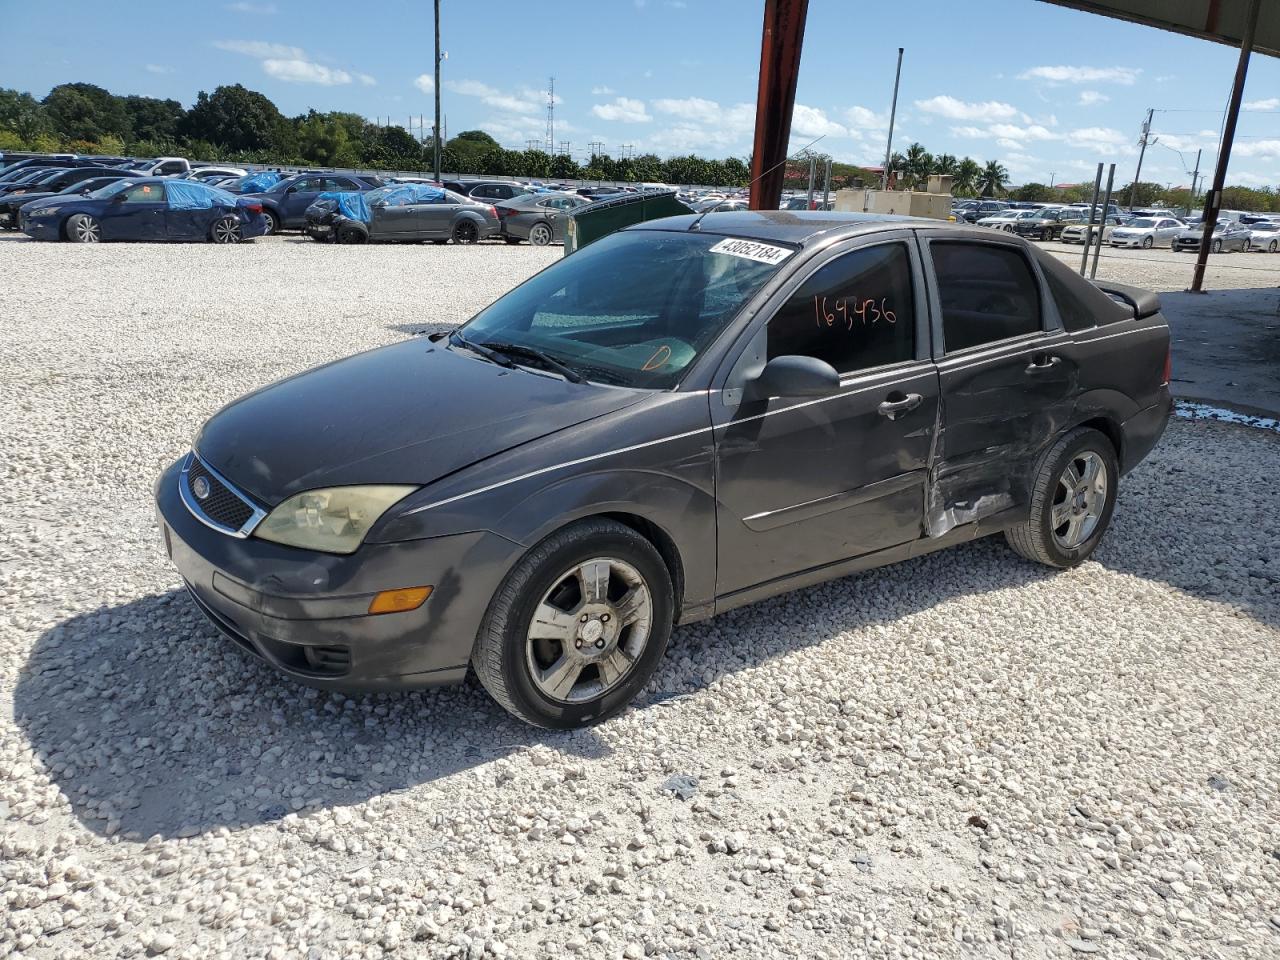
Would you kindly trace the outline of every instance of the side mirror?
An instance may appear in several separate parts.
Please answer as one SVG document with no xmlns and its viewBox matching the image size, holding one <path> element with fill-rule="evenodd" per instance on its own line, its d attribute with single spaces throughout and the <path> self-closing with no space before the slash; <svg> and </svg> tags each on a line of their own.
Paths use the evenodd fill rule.
<svg viewBox="0 0 1280 960">
<path fill-rule="evenodd" d="M 124 203 L 124 192 L 122 192 L 115 194 L 111 197 L 111 202 L 115 204 Z"/>
<path fill-rule="evenodd" d="M 771 359 L 757 377 L 746 385 L 745 398 L 751 400 L 761 400 L 773 397 L 818 397 L 834 395 L 840 388 L 840 377 L 834 367 L 824 361 L 809 356 L 787 355 Z"/>
<path fill-rule="evenodd" d="M 298 188 L 295 186 L 290 186 L 284 191 L 288 194 L 292 194 L 297 192 Z"/>
</svg>

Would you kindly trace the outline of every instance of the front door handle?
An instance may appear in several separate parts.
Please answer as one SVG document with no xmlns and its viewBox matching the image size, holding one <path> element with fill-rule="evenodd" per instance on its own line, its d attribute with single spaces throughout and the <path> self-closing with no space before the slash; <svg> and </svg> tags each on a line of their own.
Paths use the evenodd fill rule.
<svg viewBox="0 0 1280 960">
<path fill-rule="evenodd" d="M 878 405 L 878 413 L 894 421 L 899 414 L 912 410 L 919 406 L 923 400 L 922 395 L 914 393 L 910 394 L 903 394 L 899 391 L 894 391 L 889 394 L 887 398 Z"/>
<path fill-rule="evenodd" d="M 1061 363 L 1061 357 L 1044 354 L 1037 354 L 1032 357 L 1031 362 L 1025 367 L 1025 372 L 1029 374 L 1044 372 L 1052 369 Z"/>
</svg>

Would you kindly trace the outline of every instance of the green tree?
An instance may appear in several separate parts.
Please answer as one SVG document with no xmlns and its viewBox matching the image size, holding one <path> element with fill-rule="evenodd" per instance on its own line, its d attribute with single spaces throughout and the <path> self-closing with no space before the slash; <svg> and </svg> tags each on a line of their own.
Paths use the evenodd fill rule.
<svg viewBox="0 0 1280 960">
<path fill-rule="evenodd" d="M 203 140 L 225 149 L 238 152 L 294 148 L 289 154 L 296 152 L 293 130 L 271 100 L 261 93 L 237 84 L 217 87 L 212 94 L 201 91 L 195 103 L 180 124 L 179 131 L 185 138 Z"/>
<path fill-rule="evenodd" d="M 977 192 L 979 180 L 982 172 L 982 167 L 970 157 L 965 157 L 959 163 L 954 174 L 953 191 L 956 195 L 971 196 Z"/>
<path fill-rule="evenodd" d="M 955 176 L 959 166 L 959 161 L 954 155 L 946 154 L 942 154 L 935 157 L 932 172 L 936 174 L 943 175 Z"/>
<path fill-rule="evenodd" d="M 501 149 L 500 145 L 490 134 L 480 130 L 468 130 L 460 133 L 446 142 L 445 149 L 453 159 L 453 163 L 445 165 L 451 170 L 468 171 L 475 169 L 484 155 Z"/>
<path fill-rule="evenodd" d="M 1004 191 L 1009 181 L 1009 175 L 1007 169 L 997 161 L 992 160 L 987 162 L 983 168 L 979 178 L 979 184 L 982 196 L 994 196 Z"/>
<path fill-rule="evenodd" d="M 1010 198 L 1018 201 L 1045 202 L 1055 199 L 1053 189 L 1044 184 L 1036 182 L 1030 182 L 1014 189 L 1009 194 Z"/>
<path fill-rule="evenodd" d="M 582 172 L 580 166 L 567 154 L 557 154 L 552 158 L 551 169 L 551 176 L 558 179 L 579 179 Z"/>
<path fill-rule="evenodd" d="M 21 141 L 29 142 L 39 135 L 50 131 L 50 126 L 43 105 L 29 93 L 12 89 L 0 88 L 0 130 L 12 131 Z"/>
<path fill-rule="evenodd" d="M 69 83 L 55 86 L 42 102 L 54 132 L 64 140 L 80 140 L 93 142 L 105 135 L 111 135 L 126 141 L 132 138 L 132 132 L 123 99 L 113 95 L 101 87 L 86 83 Z"/>
<path fill-rule="evenodd" d="M 923 184 L 933 169 L 933 158 L 921 143 L 916 142 L 911 144 L 907 149 L 904 160 L 904 172 L 907 185 L 914 188 Z"/>
<path fill-rule="evenodd" d="M 182 104 L 172 99 L 162 99 L 132 95 L 123 98 L 123 106 L 129 121 L 132 139 L 164 143 L 174 143 L 177 137 L 179 124 L 185 114 Z"/>
</svg>

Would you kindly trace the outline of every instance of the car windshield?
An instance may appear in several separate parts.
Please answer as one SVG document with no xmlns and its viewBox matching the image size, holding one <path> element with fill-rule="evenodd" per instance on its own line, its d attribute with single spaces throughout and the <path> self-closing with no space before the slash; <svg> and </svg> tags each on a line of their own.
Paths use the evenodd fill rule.
<svg viewBox="0 0 1280 960">
<path fill-rule="evenodd" d="M 789 247 L 698 233 L 637 230 L 616 232 L 555 263 L 485 309 L 459 331 L 465 340 L 499 349 L 502 343 L 540 351 L 571 367 L 587 379 L 646 389 L 666 389 L 674 386 L 743 305 L 793 252 Z"/>
<path fill-rule="evenodd" d="M 1130 221 L 1128 226 L 1136 228 L 1151 228 L 1156 226 L 1156 222 L 1154 219 L 1144 218 L 1140 218 Z"/>
</svg>

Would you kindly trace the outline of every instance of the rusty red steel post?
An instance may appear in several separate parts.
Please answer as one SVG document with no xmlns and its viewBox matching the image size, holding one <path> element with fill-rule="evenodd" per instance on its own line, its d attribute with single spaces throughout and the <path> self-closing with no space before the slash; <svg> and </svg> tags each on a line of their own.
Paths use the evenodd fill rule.
<svg viewBox="0 0 1280 960">
<path fill-rule="evenodd" d="M 807 15 L 808 0 L 765 0 L 763 28 L 752 163 L 749 208 L 753 210 L 776 209 L 781 196 L 801 55 L 803 37 Z"/>
</svg>

